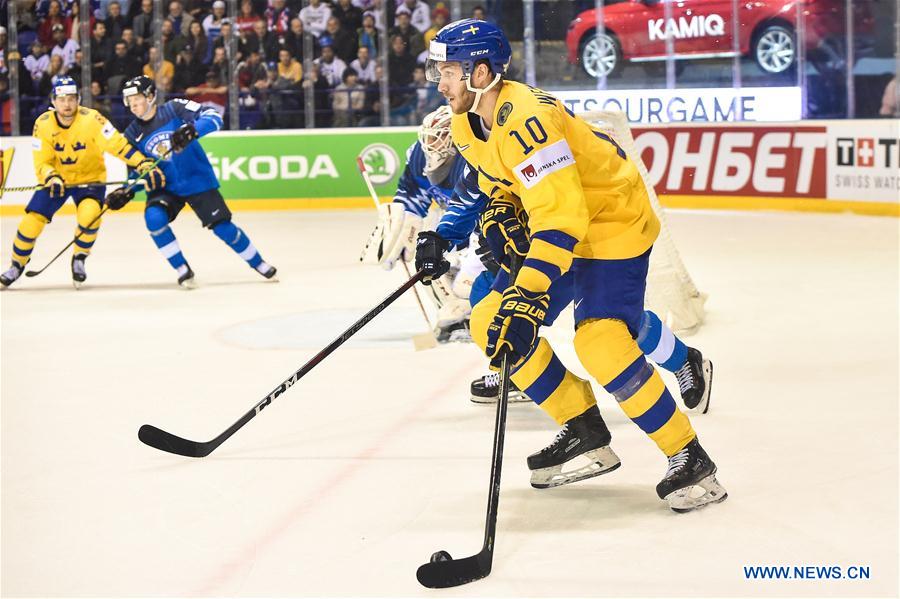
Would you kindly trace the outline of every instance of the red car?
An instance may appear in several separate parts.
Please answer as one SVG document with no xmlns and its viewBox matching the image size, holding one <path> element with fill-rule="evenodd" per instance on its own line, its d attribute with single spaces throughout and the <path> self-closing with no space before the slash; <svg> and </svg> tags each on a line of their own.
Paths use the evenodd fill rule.
<svg viewBox="0 0 900 599">
<path fill-rule="evenodd" d="M 604 32 L 597 34 L 597 10 L 587 10 L 578 15 L 569 26 L 566 40 L 569 62 L 573 64 L 580 62 L 585 72 L 592 77 L 614 76 L 621 70 L 624 61 L 647 62 L 666 60 L 668 39 L 677 60 L 730 57 L 735 56 L 732 0 L 605 0 L 603 12 Z M 797 57 L 796 37 L 798 10 L 802 11 L 808 57 L 811 61 L 834 61 L 842 52 L 846 23 L 845 0 L 741 0 L 738 4 L 739 17 L 738 45 L 740 56 L 752 56 L 762 70 L 771 74 L 783 73 L 794 67 Z M 874 24 L 868 1 L 853 0 L 855 34 L 864 34 L 873 32 Z"/>
</svg>

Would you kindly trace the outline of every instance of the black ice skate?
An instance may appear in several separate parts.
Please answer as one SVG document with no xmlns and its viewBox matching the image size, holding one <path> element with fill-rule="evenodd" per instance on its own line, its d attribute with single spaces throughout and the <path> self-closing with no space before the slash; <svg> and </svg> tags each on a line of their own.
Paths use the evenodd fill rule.
<svg viewBox="0 0 900 599">
<path fill-rule="evenodd" d="M 713 365 L 711 361 L 705 360 L 699 350 L 688 347 L 687 352 L 687 359 L 684 365 L 675 373 L 684 405 L 688 408 L 703 414 L 708 413 L 713 375 Z"/>
<path fill-rule="evenodd" d="M 727 499 L 727 492 L 718 482 L 715 475 L 717 468 L 695 438 L 683 449 L 669 458 L 669 465 L 663 480 L 657 485 L 656 490 L 659 497 L 666 500 L 672 510 L 681 513 L 691 511 L 712 503 L 717 503 Z"/>
<path fill-rule="evenodd" d="M 190 290 L 195 289 L 197 285 L 195 278 L 195 274 L 187 263 L 185 264 L 187 271 L 179 276 L 177 281 L 179 286 L 183 289 Z"/>
<path fill-rule="evenodd" d="M 8 287 L 20 277 L 24 269 L 24 267 L 17 264 L 18 263 L 13 262 L 8 270 L 1 274 L 0 275 L 0 285 L 4 289 Z"/>
<path fill-rule="evenodd" d="M 596 405 L 594 405 L 581 415 L 569 420 L 548 447 L 528 457 L 527 462 L 529 468 L 532 472 L 531 485 L 540 489 L 554 487 L 601 475 L 620 467 L 620 460 L 609 446 L 611 435 Z M 587 461 L 585 465 L 570 464 L 576 467 L 565 472 L 561 470 L 576 459 L 582 462 Z"/>
<path fill-rule="evenodd" d="M 265 262 L 262 262 L 254 268 L 265 278 L 274 282 L 279 281 L 276 277 L 277 269 L 273 266 Z"/>
<path fill-rule="evenodd" d="M 86 276 L 85 261 L 87 257 L 87 254 L 75 254 L 72 259 L 71 265 L 73 285 L 75 289 L 79 289 L 86 280 Z"/>
<path fill-rule="evenodd" d="M 479 404 L 496 404 L 499 399 L 500 373 L 490 373 L 473 381 L 470 388 L 471 394 L 471 402 Z M 523 403 L 531 401 L 522 391 L 518 389 L 514 383 L 510 382 L 510 389 L 508 397 L 508 403 Z"/>
</svg>

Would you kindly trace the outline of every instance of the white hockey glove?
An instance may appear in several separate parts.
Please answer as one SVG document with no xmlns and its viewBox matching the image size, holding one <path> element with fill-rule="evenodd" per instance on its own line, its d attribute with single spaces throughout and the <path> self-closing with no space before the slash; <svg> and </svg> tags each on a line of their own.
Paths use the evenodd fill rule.
<svg viewBox="0 0 900 599">
<path fill-rule="evenodd" d="M 388 204 L 379 205 L 379 220 L 369 237 L 359 260 L 366 264 L 380 264 L 387 270 L 392 270 L 398 259 L 408 261 L 414 258 L 416 242 L 418 232 L 422 229 L 423 219 L 416 215 L 405 211 L 403 204 L 393 202 Z"/>
</svg>

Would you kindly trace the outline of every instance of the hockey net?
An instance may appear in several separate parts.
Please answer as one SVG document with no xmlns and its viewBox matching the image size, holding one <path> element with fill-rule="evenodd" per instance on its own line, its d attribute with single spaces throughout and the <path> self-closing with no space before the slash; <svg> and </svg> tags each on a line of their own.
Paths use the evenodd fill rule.
<svg viewBox="0 0 900 599">
<path fill-rule="evenodd" d="M 626 115 L 619 111 L 596 111 L 579 115 L 593 125 L 602 129 L 611 135 L 636 165 L 646 185 L 651 203 L 661 223 L 661 230 L 651 255 L 645 305 L 667 323 L 670 328 L 683 335 L 695 332 L 704 321 L 706 294 L 699 292 L 688 272 L 672 239 L 664 210 L 650 181 L 648 172 L 636 148 Z"/>
</svg>

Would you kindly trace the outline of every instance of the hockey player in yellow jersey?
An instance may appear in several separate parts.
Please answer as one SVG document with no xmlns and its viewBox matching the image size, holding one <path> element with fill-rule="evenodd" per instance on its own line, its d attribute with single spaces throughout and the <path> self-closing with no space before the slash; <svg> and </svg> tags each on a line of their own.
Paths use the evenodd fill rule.
<svg viewBox="0 0 900 599">
<path fill-rule="evenodd" d="M 110 153 L 141 173 L 148 188 L 152 189 L 164 183 L 162 171 L 128 142 L 104 116 L 92 109 L 80 106 L 77 83 L 70 77 L 56 77 L 51 94 L 52 108 L 37 118 L 33 131 L 32 150 L 36 178 L 44 186 L 35 192 L 25 209 L 26 213 L 19 225 L 13 245 L 12 264 L 0 277 L 0 286 L 7 287 L 19 278 L 30 258 L 38 236 L 70 196 L 76 205 L 77 226 L 72 263 L 73 284 L 77 289 L 86 279 L 84 263 L 96 239 L 101 222 L 99 218 L 105 197 L 106 169 L 103 153 Z"/>
<path fill-rule="evenodd" d="M 726 498 L 726 492 L 716 480 L 716 466 L 700 445 L 688 417 L 678 409 L 658 372 L 647 362 L 636 341 L 642 315 L 650 251 L 660 228 L 637 168 L 611 138 L 574 115 L 549 93 L 503 78 L 512 53 L 504 33 L 490 23 L 469 19 L 446 25 L 430 44 L 427 74 L 447 100 L 453 112 L 450 134 L 461 155 L 479 173 L 478 185 L 498 206 L 519 205 L 526 216 L 531 242 L 515 280 L 499 275 L 491 293 L 474 308 L 471 318 L 471 335 L 497 366 L 504 351 L 509 353 L 513 366 L 511 379 L 563 427 L 551 445 L 527 458 L 534 487 L 545 488 L 573 482 L 614 470 L 621 463 L 610 447 L 611 435 L 601 416 L 590 383 L 567 371 L 546 340 L 536 334 L 545 319 L 555 287 L 574 285 L 575 351 L 588 372 L 613 396 L 627 416 L 640 427 L 668 458 L 668 469 L 656 492 L 675 511 L 688 511 Z M 417 264 L 430 276 L 444 272 L 443 252 L 447 245 L 438 235 L 422 233 L 417 246 Z"/>
</svg>

